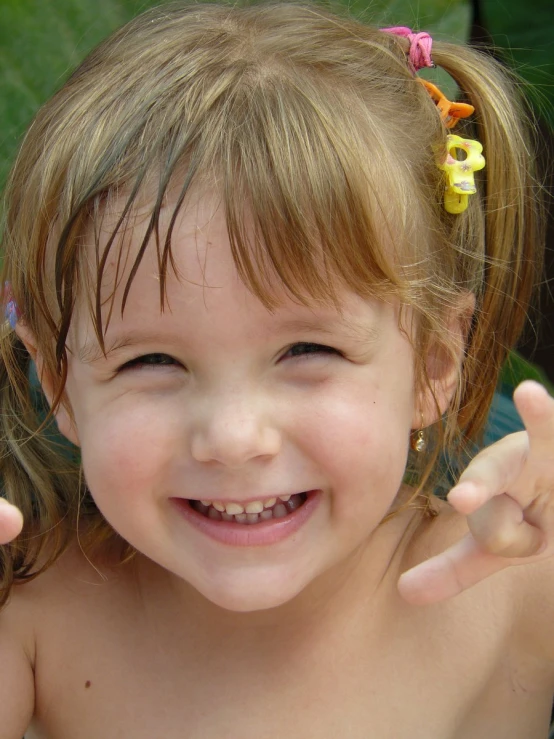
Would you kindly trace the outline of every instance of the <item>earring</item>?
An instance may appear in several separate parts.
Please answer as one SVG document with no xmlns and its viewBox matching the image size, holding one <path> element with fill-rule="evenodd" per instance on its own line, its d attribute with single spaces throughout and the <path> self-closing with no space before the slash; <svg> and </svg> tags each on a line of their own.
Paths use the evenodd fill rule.
<svg viewBox="0 0 554 739">
<path fill-rule="evenodd" d="M 416 431 L 414 430 L 411 435 L 410 443 L 411 449 L 418 453 L 421 453 L 425 451 L 427 446 L 427 441 L 423 430 L 423 416 L 421 413 L 421 424 L 422 428 Z"/>
</svg>

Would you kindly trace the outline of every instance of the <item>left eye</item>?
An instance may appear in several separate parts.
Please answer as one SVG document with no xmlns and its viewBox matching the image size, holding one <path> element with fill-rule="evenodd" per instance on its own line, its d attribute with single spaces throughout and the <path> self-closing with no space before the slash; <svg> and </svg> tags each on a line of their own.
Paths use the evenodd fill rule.
<svg viewBox="0 0 554 739">
<path fill-rule="evenodd" d="M 336 355 L 341 356 L 341 354 L 338 350 L 328 346 L 309 342 L 301 342 L 291 346 L 285 354 L 284 357 L 298 357 L 315 354 L 326 355 Z"/>
<path fill-rule="evenodd" d="M 150 353 L 152 354 L 143 355 L 136 358 L 125 363 L 120 369 L 123 370 L 144 367 L 173 366 L 178 365 L 178 363 L 175 359 L 168 355 L 163 353 Z"/>
</svg>

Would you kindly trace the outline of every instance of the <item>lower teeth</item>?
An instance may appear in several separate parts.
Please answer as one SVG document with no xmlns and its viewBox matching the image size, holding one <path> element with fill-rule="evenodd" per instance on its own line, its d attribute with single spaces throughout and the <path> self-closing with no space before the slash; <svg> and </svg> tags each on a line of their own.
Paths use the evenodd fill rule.
<svg viewBox="0 0 554 739">
<path fill-rule="evenodd" d="M 298 508 L 304 503 L 307 498 L 306 493 L 292 495 L 286 503 L 280 501 L 271 508 L 263 510 L 260 514 L 252 513 L 244 513 L 233 515 L 223 512 L 219 512 L 212 506 L 207 507 L 198 501 L 191 501 L 191 505 L 196 511 L 213 520 L 221 521 L 234 522 L 242 524 L 254 524 L 274 518 L 277 519 L 284 517 Z"/>
</svg>

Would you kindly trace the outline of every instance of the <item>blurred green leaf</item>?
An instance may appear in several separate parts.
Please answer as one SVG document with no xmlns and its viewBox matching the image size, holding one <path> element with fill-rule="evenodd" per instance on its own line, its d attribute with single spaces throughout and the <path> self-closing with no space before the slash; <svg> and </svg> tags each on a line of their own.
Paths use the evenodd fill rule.
<svg viewBox="0 0 554 739">
<path fill-rule="evenodd" d="M 537 109 L 554 128 L 554 5 L 552 0 L 532 0 L 526 3 L 519 0 L 481 0 L 484 25 L 491 35 L 495 44 L 508 62 L 530 85 L 527 92 Z"/>
<path fill-rule="evenodd" d="M 21 136 L 37 109 L 58 88 L 91 48 L 116 28 L 145 8 L 159 3 L 132 0 L 0 0 L 0 183 L 3 183 Z"/>
<path fill-rule="evenodd" d="M 337 0 L 337 5 L 347 6 L 353 14 L 368 18 L 379 26 L 390 26 L 399 25 L 411 27 L 415 30 L 423 30 L 432 32 L 435 37 L 450 40 L 465 42 L 469 36 L 471 13 L 471 8 L 468 0 L 426 0 L 422 3 L 415 3 L 408 0 L 353 0 L 341 2 Z"/>
<path fill-rule="evenodd" d="M 551 395 L 554 395 L 554 386 L 550 381 L 543 369 L 536 365 L 531 363 L 518 353 L 514 351 L 512 351 L 502 371 L 499 381 L 499 391 L 508 397 L 512 396 L 513 392 L 518 385 L 525 380 L 530 379 L 534 380 L 545 386 Z"/>
</svg>

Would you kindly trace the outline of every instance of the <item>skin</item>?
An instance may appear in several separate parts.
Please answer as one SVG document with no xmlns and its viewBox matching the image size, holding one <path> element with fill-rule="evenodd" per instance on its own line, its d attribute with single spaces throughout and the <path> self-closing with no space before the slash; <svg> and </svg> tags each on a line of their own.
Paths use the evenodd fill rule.
<svg viewBox="0 0 554 739">
<path fill-rule="evenodd" d="M 341 315 L 325 307 L 306 308 L 284 298 L 272 314 L 242 286 L 231 260 L 223 217 L 208 198 L 179 220 L 174 243 L 179 279 L 169 277 L 167 310 L 160 314 L 155 259 L 149 254 L 137 273 L 125 313 L 115 311 L 105 339 L 117 347 L 105 358 L 96 351 L 89 315 L 82 305 L 71 328 L 67 402 L 56 414 L 61 432 L 81 446 L 85 476 L 101 513 L 140 553 L 128 565 L 88 561 L 76 544 L 38 580 L 19 588 L 0 618 L 0 656 L 13 678 L 0 692 L 0 716 L 8 738 L 19 739 L 34 714 L 30 737 L 125 736 L 258 737 L 337 737 L 348 719 L 348 736 L 495 737 L 541 736 L 545 730 L 554 681 L 554 650 L 549 626 L 554 603 L 543 585 L 552 568 L 554 459 L 550 449 L 554 428 L 554 403 L 536 383 L 524 383 L 514 398 L 527 428 L 477 455 L 432 522 L 410 509 L 380 527 L 383 516 L 409 492 L 401 484 L 411 429 L 434 421 L 431 398 L 415 392 L 411 343 L 399 328 L 397 306 L 366 302 L 344 292 Z M 237 549 L 210 541 L 175 513 L 174 497 L 244 500 L 319 488 L 321 501 L 312 517 L 296 535 L 269 547 Z M 20 514 L 5 502 L 0 507 L 0 537 L 10 541 L 21 527 Z M 433 388 L 443 410 L 449 401 L 457 368 L 444 367 Z M 21 322 L 16 329 L 33 355 L 48 395 L 54 383 L 44 372 L 34 339 Z M 441 684 L 441 697 L 431 715 L 425 710 L 426 686 Z M 130 250 L 141 241 L 137 230 Z"/>
</svg>

